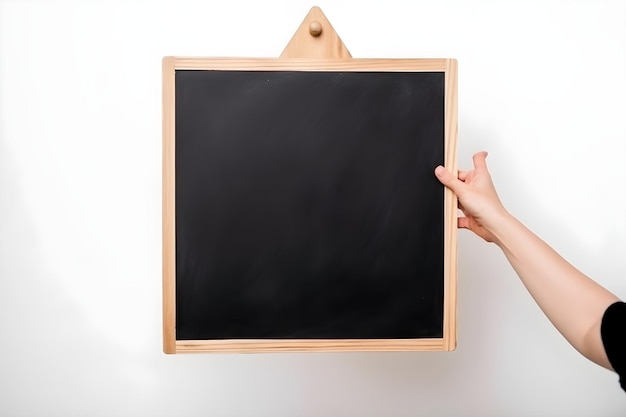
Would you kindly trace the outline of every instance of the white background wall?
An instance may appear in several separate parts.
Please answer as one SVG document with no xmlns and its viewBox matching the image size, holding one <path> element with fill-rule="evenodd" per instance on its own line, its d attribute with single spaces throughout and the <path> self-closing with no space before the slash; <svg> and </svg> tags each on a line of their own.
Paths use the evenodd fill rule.
<svg viewBox="0 0 626 417">
<path fill-rule="evenodd" d="M 586 361 L 569 346 L 542 315 L 496 247 L 462 231 L 459 238 L 459 348 L 453 353 L 378 353 L 167 356 L 161 353 L 161 57 L 167 55 L 240 56 L 278 56 L 314 2 L 301 0 L 39 1 L 0 0 L 0 415 L 5 416 L 523 416 L 617 416 L 626 413 L 626 396 L 619 388 L 616 375 Z M 459 163 L 467 169 L 472 153 L 486 148 L 494 180 L 507 207 L 578 267 L 625 299 L 626 295 L 626 186 L 626 1 L 329 1 L 318 2 L 354 57 L 453 57 L 459 59 Z"/>
</svg>

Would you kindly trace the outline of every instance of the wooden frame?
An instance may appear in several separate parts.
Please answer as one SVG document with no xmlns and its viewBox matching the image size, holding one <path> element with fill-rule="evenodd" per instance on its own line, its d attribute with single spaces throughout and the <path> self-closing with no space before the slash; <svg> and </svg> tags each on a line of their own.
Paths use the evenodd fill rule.
<svg viewBox="0 0 626 417">
<path fill-rule="evenodd" d="M 336 47 L 340 41 L 319 10 L 314 8 L 298 31 L 310 30 L 313 41 L 333 44 L 329 59 L 320 55 L 319 51 L 324 49 L 316 46 L 314 58 L 291 58 L 300 54 L 304 43 L 297 38 L 302 35 L 297 32 L 290 44 L 294 49 L 288 47 L 281 58 L 255 59 L 168 57 L 163 58 L 163 317 L 163 348 L 165 353 L 204 352 L 269 352 L 292 351 L 401 351 L 420 350 L 431 351 L 440 350 L 447 351 L 454 350 L 456 346 L 457 243 L 456 239 L 457 219 L 457 203 L 455 195 L 447 189 L 444 195 L 444 306 L 443 337 L 426 339 L 376 339 L 228 340 L 176 340 L 176 304 L 175 189 L 175 71 L 180 70 L 235 70 L 256 71 L 271 70 L 298 71 L 427 72 L 445 72 L 445 125 L 444 130 L 445 152 L 445 166 L 456 175 L 457 169 L 456 153 L 457 131 L 457 62 L 453 59 L 352 59 L 344 47 Z M 325 26 L 324 36 L 314 35 L 313 26 L 309 21 L 314 18 L 321 20 Z M 339 55 L 334 57 L 332 51 L 339 51 Z"/>
</svg>

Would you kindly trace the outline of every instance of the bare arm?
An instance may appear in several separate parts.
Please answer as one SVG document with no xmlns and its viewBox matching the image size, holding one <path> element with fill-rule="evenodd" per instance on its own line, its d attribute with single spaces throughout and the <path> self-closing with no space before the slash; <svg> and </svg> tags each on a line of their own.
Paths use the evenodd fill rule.
<svg viewBox="0 0 626 417">
<path fill-rule="evenodd" d="M 603 315 L 608 306 L 620 299 L 585 275 L 570 264 L 548 245 L 514 217 L 507 212 L 498 198 L 486 165 L 486 151 L 474 155 L 474 169 L 466 172 L 460 171 L 457 179 L 443 167 L 439 167 L 434 171 L 438 179 L 458 195 L 460 208 L 466 216 L 459 218 L 459 227 L 471 230 L 484 239 L 499 246 L 531 295 L 548 318 L 573 347 L 590 360 L 608 369 L 612 369 L 605 352 L 600 333 L 600 327 Z"/>
</svg>

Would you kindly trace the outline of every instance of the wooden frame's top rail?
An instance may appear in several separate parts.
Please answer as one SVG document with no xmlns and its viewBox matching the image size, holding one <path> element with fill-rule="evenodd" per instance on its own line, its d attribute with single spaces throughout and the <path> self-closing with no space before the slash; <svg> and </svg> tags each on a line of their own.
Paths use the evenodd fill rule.
<svg viewBox="0 0 626 417">
<path fill-rule="evenodd" d="M 163 59 L 173 59 L 174 70 L 212 70 L 273 71 L 277 70 L 310 71 L 381 71 L 396 72 L 419 71 L 445 71 L 451 59 L 380 59 L 358 58 L 331 60 L 308 58 L 226 58 L 218 57 L 214 58 L 196 57 L 167 57 Z"/>
</svg>

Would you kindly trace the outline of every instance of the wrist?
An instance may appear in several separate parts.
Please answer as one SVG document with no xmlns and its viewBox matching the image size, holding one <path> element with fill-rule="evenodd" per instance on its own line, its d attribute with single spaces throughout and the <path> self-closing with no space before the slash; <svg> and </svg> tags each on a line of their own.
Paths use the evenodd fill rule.
<svg viewBox="0 0 626 417">
<path fill-rule="evenodd" d="M 503 207 L 499 210 L 498 210 L 491 216 L 489 221 L 485 223 L 485 228 L 490 232 L 493 237 L 493 242 L 500 247 L 504 246 L 507 238 L 510 234 L 509 231 L 513 229 L 518 222 L 516 218 L 512 215 Z"/>
</svg>

